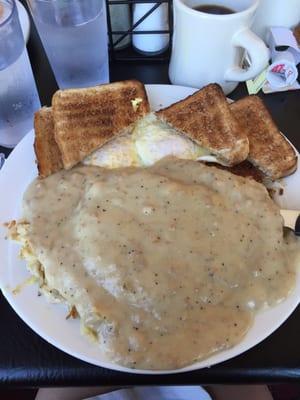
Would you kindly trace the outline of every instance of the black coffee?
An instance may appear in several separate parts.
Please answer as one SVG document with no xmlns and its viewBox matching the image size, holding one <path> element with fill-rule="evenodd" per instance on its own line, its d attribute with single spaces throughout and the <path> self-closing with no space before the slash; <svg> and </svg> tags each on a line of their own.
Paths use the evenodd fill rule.
<svg viewBox="0 0 300 400">
<path fill-rule="evenodd" d="M 227 7 L 222 6 L 218 5 L 199 5 L 192 8 L 195 10 L 200 11 L 206 13 L 220 15 L 224 15 L 231 14 L 235 13 L 235 11 Z"/>
</svg>

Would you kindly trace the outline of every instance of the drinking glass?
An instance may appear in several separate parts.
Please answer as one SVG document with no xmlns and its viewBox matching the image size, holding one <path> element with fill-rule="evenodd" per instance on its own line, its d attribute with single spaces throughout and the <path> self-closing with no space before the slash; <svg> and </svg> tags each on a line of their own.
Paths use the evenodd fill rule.
<svg viewBox="0 0 300 400">
<path fill-rule="evenodd" d="M 40 108 L 40 102 L 37 91 L 23 36 L 18 16 L 15 0 L 0 0 L 0 145 L 11 148 L 15 146 L 27 132 L 31 130 L 33 126 L 33 118 L 34 112 Z"/>
<path fill-rule="evenodd" d="M 58 84 L 61 89 L 92 86 L 109 82 L 108 54 L 108 43 L 106 13 L 106 9 L 104 0 L 27 0 L 33 18 Z"/>
</svg>

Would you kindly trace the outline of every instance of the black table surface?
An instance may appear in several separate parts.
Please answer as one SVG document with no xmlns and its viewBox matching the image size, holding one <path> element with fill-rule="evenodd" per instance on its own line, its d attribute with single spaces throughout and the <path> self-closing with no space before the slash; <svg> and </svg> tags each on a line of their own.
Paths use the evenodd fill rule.
<svg viewBox="0 0 300 400">
<path fill-rule="evenodd" d="M 74 358 L 53 347 L 31 330 L 15 313 L 0 293 L 0 313 L 1 317 L 0 330 L 0 385 L 29 387 L 44 386 L 99 385 L 115 385 L 176 384 L 235 383 L 263 383 L 296 381 L 300 380 L 300 308 L 298 307 L 283 325 L 274 333 L 261 343 L 243 354 L 228 361 L 212 367 L 192 372 L 172 375 L 141 375 L 122 373 L 94 366 Z M 300 91 L 294 91 L 267 95 L 261 94 L 273 117 L 279 127 L 300 151 Z M 52 94 L 56 91 L 57 86 L 34 27 L 32 27 L 31 35 L 28 45 L 28 49 L 42 104 L 50 106 Z M 145 83 L 153 83 L 168 84 L 168 65 L 164 63 L 118 63 L 110 66 L 110 76 L 112 81 L 135 78 Z M 236 90 L 229 96 L 233 99 L 238 99 L 246 95 L 245 84 L 240 84 Z M 8 155 L 11 150 L 0 147 L 0 151 Z M 3 187 L 0 194 L 3 195 Z"/>
</svg>

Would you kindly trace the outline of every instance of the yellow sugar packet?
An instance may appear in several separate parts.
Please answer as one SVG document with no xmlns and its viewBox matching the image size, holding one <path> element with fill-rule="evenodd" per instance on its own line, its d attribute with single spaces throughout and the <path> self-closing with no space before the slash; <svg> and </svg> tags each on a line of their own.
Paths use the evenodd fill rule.
<svg viewBox="0 0 300 400">
<path fill-rule="evenodd" d="M 267 80 L 266 81 L 266 76 L 267 68 L 266 68 L 256 77 L 253 79 L 246 81 L 246 84 L 249 95 L 257 94 L 263 87 L 265 84 Z"/>
</svg>

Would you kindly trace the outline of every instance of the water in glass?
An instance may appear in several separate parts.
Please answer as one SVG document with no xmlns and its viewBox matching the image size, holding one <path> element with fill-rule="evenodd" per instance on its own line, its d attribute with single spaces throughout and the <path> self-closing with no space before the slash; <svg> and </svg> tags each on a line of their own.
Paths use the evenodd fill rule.
<svg viewBox="0 0 300 400">
<path fill-rule="evenodd" d="M 85 87 L 109 82 L 107 26 L 105 6 L 103 0 L 67 0 L 61 1 L 53 0 L 49 1 L 33 0 L 28 0 L 29 5 L 37 28 L 58 84 L 60 88 Z"/>
<path fill-rule="evenodd" d="M 16 6 L 14 0 L 0 0 L 1 13 L 0 14 L 0 145 L 8 147 L 14 147 L 28 131 L 32 130 L 34 112 L 40 108 L 40 103 L 26 48 L 24 42 L 23 36 L 19 22 Z"/>
</svg>

